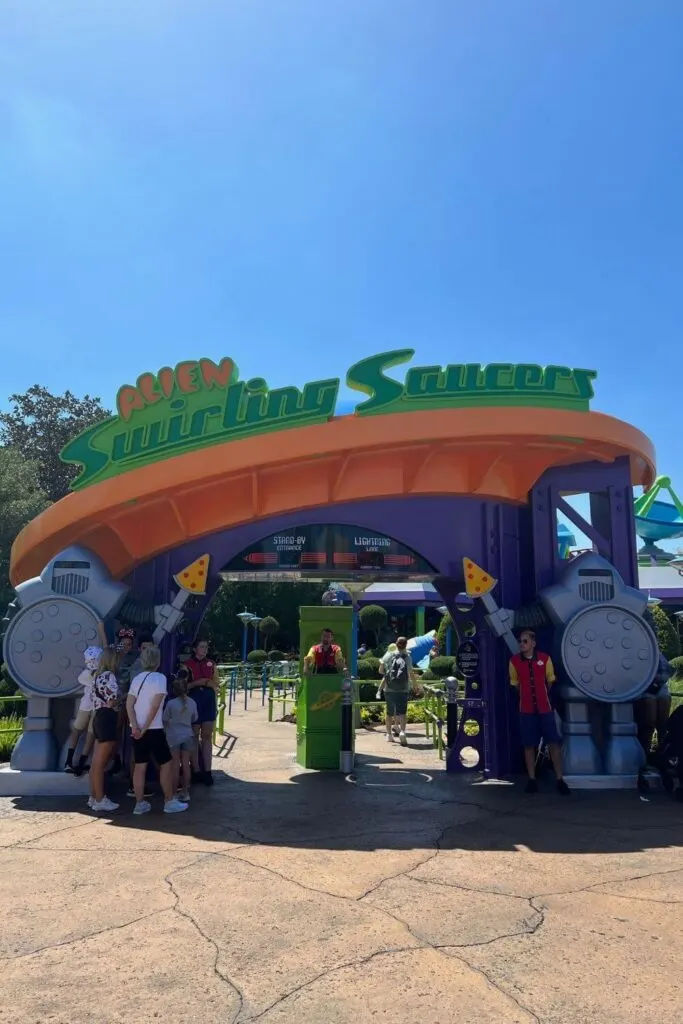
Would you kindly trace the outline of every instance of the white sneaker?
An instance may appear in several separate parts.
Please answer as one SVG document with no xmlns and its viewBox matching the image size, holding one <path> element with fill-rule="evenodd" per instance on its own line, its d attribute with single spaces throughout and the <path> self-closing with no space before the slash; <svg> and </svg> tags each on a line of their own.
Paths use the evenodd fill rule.
<svg viewBox="0 0 683 1024">
<path fill-rule="evenodd" d="M 189 805 L 176 798 L 174 798 L 164 804 L 164 813 L 169 814 L 179 813 L 187 810 Z"/>
<path fill-rule="evenodd" d="M 399 741 L 402 747 L 403 746 L 407 746 L 407 740 L 406 736 L 405 731 L 401 731 L 399 734 Z"/>
<path fill-rule="evenodd" d="M 387 742 L 392 743 L 394 742 L 394 737 L 392 733 L 385 733 L 385 738 Z"/>
<path fill-rule="evenodd" d="M 98 812 L 103 811 L 110 812 L 119 809 L 119 804 L 112 801 L 106 796 L 100 801 L 94 801 L 91 805 L 92 810 Z"/>
<path fill-rule="evenodd" d="M 87 805 L 90 809 L 94 809 L 94 806 L 96 802 L 94 797 L 90 796 L 87 801 Z"/>
<path fill-rule="evenodd" d="M 136 802 L 133 812 L 134 815 L 142 815 L 150 812 L 152 808 L 150 803 L 143 799 L 142 801 Z"/>
<path fill-rule="evenodd" d="M 177 799 L 184 803 L 189 803 L 190 799 L 190 794 L 186 791 L 182 791 L 177 794 Z"/>
</svg>

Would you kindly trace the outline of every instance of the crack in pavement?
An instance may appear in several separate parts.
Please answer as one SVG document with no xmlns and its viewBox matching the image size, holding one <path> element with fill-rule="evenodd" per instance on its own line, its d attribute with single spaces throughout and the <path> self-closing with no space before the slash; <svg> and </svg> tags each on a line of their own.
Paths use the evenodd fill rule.
<svg viewBox="0 0 683 1024">
<path fill-rule="evenodd" d="M 142 921 L 169 912 L 173 907 L 164 907 L 141 915 L 128 921 L 114 925 L 110 925 L 84 935 L 48 944 L 26 952 L 9 956 L 0 956 L 0 962 L 10 962 L 38 955 L 50 951 L 76 944 L 80 942 L 86 942 L 107 933 L 126 929 Z"/>
<path fill-rule="evenodd" d="M 263 1010 L 256 1015 L 243 1018 L 244 1023 L 257 1021 L 287 1000 L 300 993 L 309 987 L 332 974 L 345 969 L 362 966 L 381 956 L 386 956 L 409 952 L 417 952 L 429 947 L 423 945 L 399 947 L 378 950 L 364 957 L 342 963 L 328 968 L 317 975 L 288 992 L 284 994 Z"/>
<path fill-rule="evenodd" d="M 487 971 L 470 963 L 465 957 L 455 953 L 449 953 L 444 950 L 439 950 L 444 955 L 456 959 L 475 973 L 481 976 L 489 986 L 514 1003 L 518 1009 L 525 1013 L 530 1017 L 538 1024 L 543 1024 L 541 1017 L 514 995 L 503 988 L 489 975 Z"/>
<path fill-rule="evenodd" d="M 446 951 L 471 946 L 491 944 L 509 935 L 497 936 L 483 943 L 439 945 L 431 942 L 424 936 L 418 935 L 408 923 L 397 914 L 370 902 L 365 905 L 373 912 L 387 916 L 399 924 L 414 941 L 414 945 L 404 947 L 400 950 L 379 950 L 364 958 L 331 967 L 282 996 L 267 1008 L 254 1017 L 242 1018 L 254 1022 L 288 998 L 330 973 L 347 967 L 362 965 L 377 956 L 392 952 L 431 949 L 440 955 L 457 959 L 468 969 L 483 977 L 488 987 L 498 992 L 504 999 L 508 999 L 535 1021 L 541 1024 L 540 1019 L 530 1008 L 525 1006 L 513 995 L 499 985 L 483 971 L 455 953 Z M 216 854 L 227 859 L 235 859 L 253 868 L 265 871 L 303 890 L 352 903 L 360 903 L 387 882 L 404 877 L 410 877 L 410 873 L 436 858 L 442 852 L 441 845 L 447 833 L 460 825 L 453 825 L 443 828 L 435 840 L 435 849 L 418 864 L 388 876 L 357 897 L 345 896 L 307 885 L 271 867 L 255 864 L 243 857 L 235 856 L 228 852 Z M 516 935 L 534 934 L 545 923 L 545 911 L 529 902 L 534 898 L 515 897 L 529 904 L 537 917 L 530 929 L 511 934 Z"/>
<path fill-rule="evenodd" d="M 188 868 L 192 867 L 204 859 L 215 857 L 214 852 L 208 852 L 197 857 L 191 863 L 175 869 L 168 873 L 163 880 L 174 898 L 175 902 L 172 908 L 173 912 L 189 921 L 198 933 L 212 948 L 215 954 L 212 969 L 214 974 L 219 980 L 236 994 L 238 1003 L 237 1009 L 230 1024 L 236 1024 L 241 1014 L 244 1004 L 244 996 L 240 988 L 227 974 L 220 970 L 218 965 L 221 955 L 221 950 L 217 943 L 201 926 L 194 916 L 182 907 L 180 893 L 176 890 L 173 880 L 173 876 Z"/>
<path fill-rule="evenodd" d="M 34 836 L 29 839 L 19 840 L 6 846 L 0 846 L 0 852 L 22 848 L 27 844 L 39 841 L 44 838 L 74 829 L 84 828 L 95 823 L 100 819 L 93 817 L 82 821 L 55 829 L 51 829 L 38 836 Z"/>
</svg>

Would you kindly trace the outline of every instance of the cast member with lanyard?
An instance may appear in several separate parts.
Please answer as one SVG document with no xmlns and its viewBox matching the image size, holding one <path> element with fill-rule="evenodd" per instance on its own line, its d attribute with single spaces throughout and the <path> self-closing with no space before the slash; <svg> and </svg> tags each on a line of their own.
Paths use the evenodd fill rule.
<svg viewBox="0 0 683 1024">
<path fill-rule="evenodd" d="M 196 727 L 199 744 L 199 749 L 193 753 L 194 781 L 199 781 L 209 786 L 213 785 L 212 764 L 213 733 L 217 714 L 217 694 L 220 684 L 216 663 L 207 657 L 209 644 L 207 640 L 197 640 L 193 648 L 193 656 L 184 663 L 184 667 L 189 671 L 188 695 L 194 700 L 197 708 L 197 718 Z M 199 754 L 200 750 L 203 768 L 200 772 Z"/>
</svg>

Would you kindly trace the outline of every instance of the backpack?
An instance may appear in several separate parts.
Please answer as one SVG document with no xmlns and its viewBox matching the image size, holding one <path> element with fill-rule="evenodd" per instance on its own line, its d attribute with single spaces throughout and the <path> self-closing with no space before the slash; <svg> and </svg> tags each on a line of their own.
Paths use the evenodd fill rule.
<svg viewBox="0 0 683 1024">
<path fill-rule="evenodd" d="M 400 684 L 395 688 L 407 688 L 409 681 L 409 671 L 407 654 L 402 651 L 397 651 L 392 658 L 387 676 L 389 685 L 396 684 Z"/>
</svg>

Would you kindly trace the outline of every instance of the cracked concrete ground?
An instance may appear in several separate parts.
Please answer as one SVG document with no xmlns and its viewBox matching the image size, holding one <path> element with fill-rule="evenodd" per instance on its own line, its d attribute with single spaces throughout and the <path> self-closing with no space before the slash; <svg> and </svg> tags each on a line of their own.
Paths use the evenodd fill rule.
<svg viewBox="0 0 683 1024">
<path fill-rule="evenodd" d="M 294 727 L 283 723 L 267 726 L 263 709 L 256 708 L 228 720 L 234 740 L 227 758 L 218 758 L 214 790 L 195 790 L 190 811 L 174 818 L 155 814 L 135 819 L 128 799 L 111 818 L 96 819 L 79 800 L 0 800 L 0 955 L 2 959 L 1 1024 L 112 1024 L 139 1021 L 288 1024 L 441 1023 L 542 1024 L 680 1024 L 683 1008 L 679 978 L 683 954 L 683 808 L 660 794 L 643 803 L 636 793 L 576 793 L 566 801 L 549 791 L 529 798 L 512 786 L 474 786 L 445 772 L 415 726 L 409 750 L 385 744 L 380 734 L 359 733 L 356 777 L 300 771 L 293 761 Z"/>
</svg>

